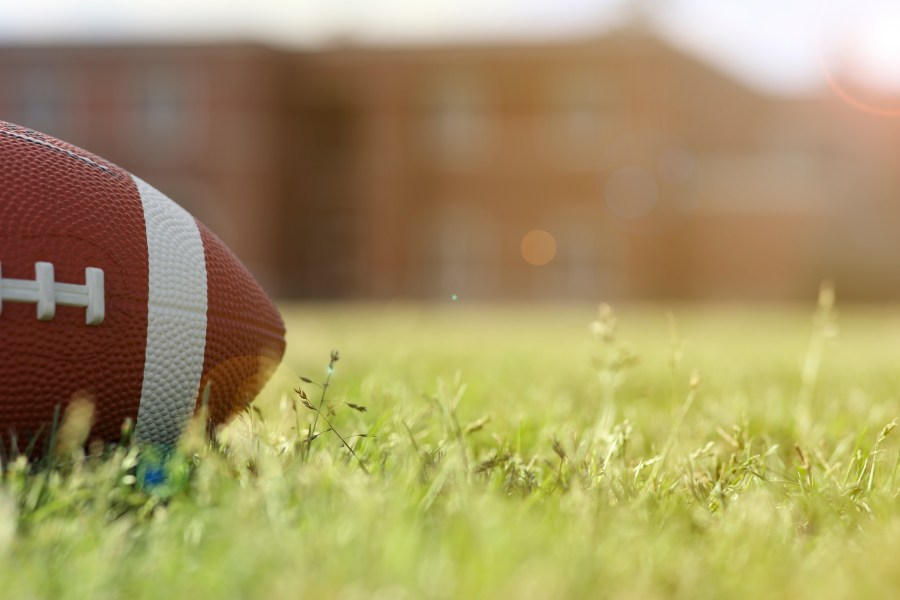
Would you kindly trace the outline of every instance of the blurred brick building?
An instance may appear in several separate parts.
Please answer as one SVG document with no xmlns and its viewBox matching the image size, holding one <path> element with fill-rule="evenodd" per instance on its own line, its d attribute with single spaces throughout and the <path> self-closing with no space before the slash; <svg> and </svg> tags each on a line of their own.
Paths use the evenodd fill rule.
<svg viewBox="0 0 900 600">
<path fill-rule="evenodd" d="M 344 298 L 598 299 L 602 298 L 787 299 L 812 296 L 820 278 L 834 277 L 846 295 L 885 299 L 900 294 L 900 235 L 900 184 L 892 164 L 900 132 L 895 122 L 855 111 L 836 99 L 794 100 L 764 96 L 636 27 L 574 42 L 446 48 L 331 48 L 308 53 L 249 46 L 45 48 L 0 49 L 0 117 L 63 137 L 118 162 L 171 195 L 219 233 L 275 293 L 286 297 Z M 556 238 L 556 254 L 546 266 L 525 262 L 519 246 L 527 232 L 540 229 Z"/>
<path fill-rule="evenodd" d="M 284 126 L 283 57 L 278 52 L 251 46 L 157 47 L 114 47 L 9 47 L 0 50 L 0 117 L 59 137 L 115 162 L 167 193 L 218 233 L 266 283 L 277 286 L 276 257 L 270 240 L 279 227 L 278 210 L 284 201 Z"/>
</svg>

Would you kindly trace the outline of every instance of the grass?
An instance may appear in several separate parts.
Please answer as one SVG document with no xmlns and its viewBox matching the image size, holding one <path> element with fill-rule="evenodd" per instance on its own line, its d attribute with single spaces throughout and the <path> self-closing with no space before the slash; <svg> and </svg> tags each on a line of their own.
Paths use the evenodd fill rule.
<svg viewBox="0 0 900 600">
<path fill-rule="evenodd" d="M 284 367 L 255 406 L 221 434 L 221 447 L 212 449 L 195 426 L 165 466 L 166 481 L 153 487 L 140 484 L 154 473 L 154 458 L 124 447 L 102 460 L 71 453 L 55 469 L 29 470 L 22 462 L 10 465 L 0 486 L 0 598 L 444 598 L 869 597 L 889 595 L 900 583 L 894 563 L 900 553 L 899 446 L 893 422 L 900 410 L 900 310 L 867 308 L 836 313 L 826 292 L 813 319 L 808 308 L 636 307 L 616 314 L 595 307 L 451 306 L 287 306 L 290 342 Z M 329 351 L 342 352 L 329 371 Z M 301 386 L 309 404 L 290 390 Z"/>
</svg>

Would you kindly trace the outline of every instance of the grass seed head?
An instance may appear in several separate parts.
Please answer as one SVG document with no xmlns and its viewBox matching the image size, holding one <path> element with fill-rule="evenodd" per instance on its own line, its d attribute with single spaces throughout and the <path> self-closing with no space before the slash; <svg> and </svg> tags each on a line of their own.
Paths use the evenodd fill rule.
<svg viewBox="0 0 900 600">
<path fill-rule="evenodd" d="M 614 343 L 618 326 L 618 321 L 612 308 L 609 304 L 603 303 L 598 308 L 598 319 L 590 323 L 590 328 L 593 335 L 605 343 Z"/>
<path fill-rule="evenodd" d="M 85 447 L 94 419 L 94 404 L 92 398 L 85 395 L 75 396 L 66 408 L 61 425 L 57 433 L 55 453 L 57 457 L 65 457 Z"/>
<path fill-rule="evenodd" d="M 483 416 L 475 421 L 472 422 L 467 425 L 464 431 L 464 435 L 468 435 L 477 432 L 481 430 L 491 421 L 493 417 L 492 413 L 488 413 Z"/>
<path fill-rule="evenodd" d="M 552 444 L 552 448 L 554 452 L 559 458 L 562 462 L 568 459 L 567 454 L 565 450 L 559 440 L 554 438 Z"/>
</svg>

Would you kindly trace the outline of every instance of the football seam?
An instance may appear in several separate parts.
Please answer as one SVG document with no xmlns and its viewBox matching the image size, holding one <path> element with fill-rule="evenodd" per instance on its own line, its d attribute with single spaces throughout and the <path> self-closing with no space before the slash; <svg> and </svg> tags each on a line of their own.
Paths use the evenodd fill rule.
<svg viewBox="0 0 900 600">
<path fill-rule="evenodd" d="M 5 130 L 0 130 L 0 134 L 36 144 L 62 153 L 71 158 L 74 158 L 90 166 L 97 168 L 114 177 L 120 177 L 120 174 L 111 168 L 106 166 L 66 148 L 58 146 L 46 141 L 29 136 Z"/>
</svg>

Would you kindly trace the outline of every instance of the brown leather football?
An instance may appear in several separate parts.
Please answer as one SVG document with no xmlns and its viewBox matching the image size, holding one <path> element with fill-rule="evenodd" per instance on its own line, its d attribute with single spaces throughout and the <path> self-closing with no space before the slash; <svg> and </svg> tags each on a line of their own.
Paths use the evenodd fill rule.
<svg viewBox="0 0 900 600">
<path fill-rule="evenodd" d="M 90 437 L 114 442 L 126 418 L 133 419 L 138 442 L 174 444 L 208 391 L 208 414 L 212 425 L 226 422 L 254 398 L 279 363 L 284 352 L 284 324 L 275 306 L 244 266 L 213 233 L 159 191 L 120 168 L 67 143 L 0 120 L 0 439 L 23 441 L 44 434 L 73 397 L 80 396 L 93 400 L 95 420 Z"/>
</svg>

